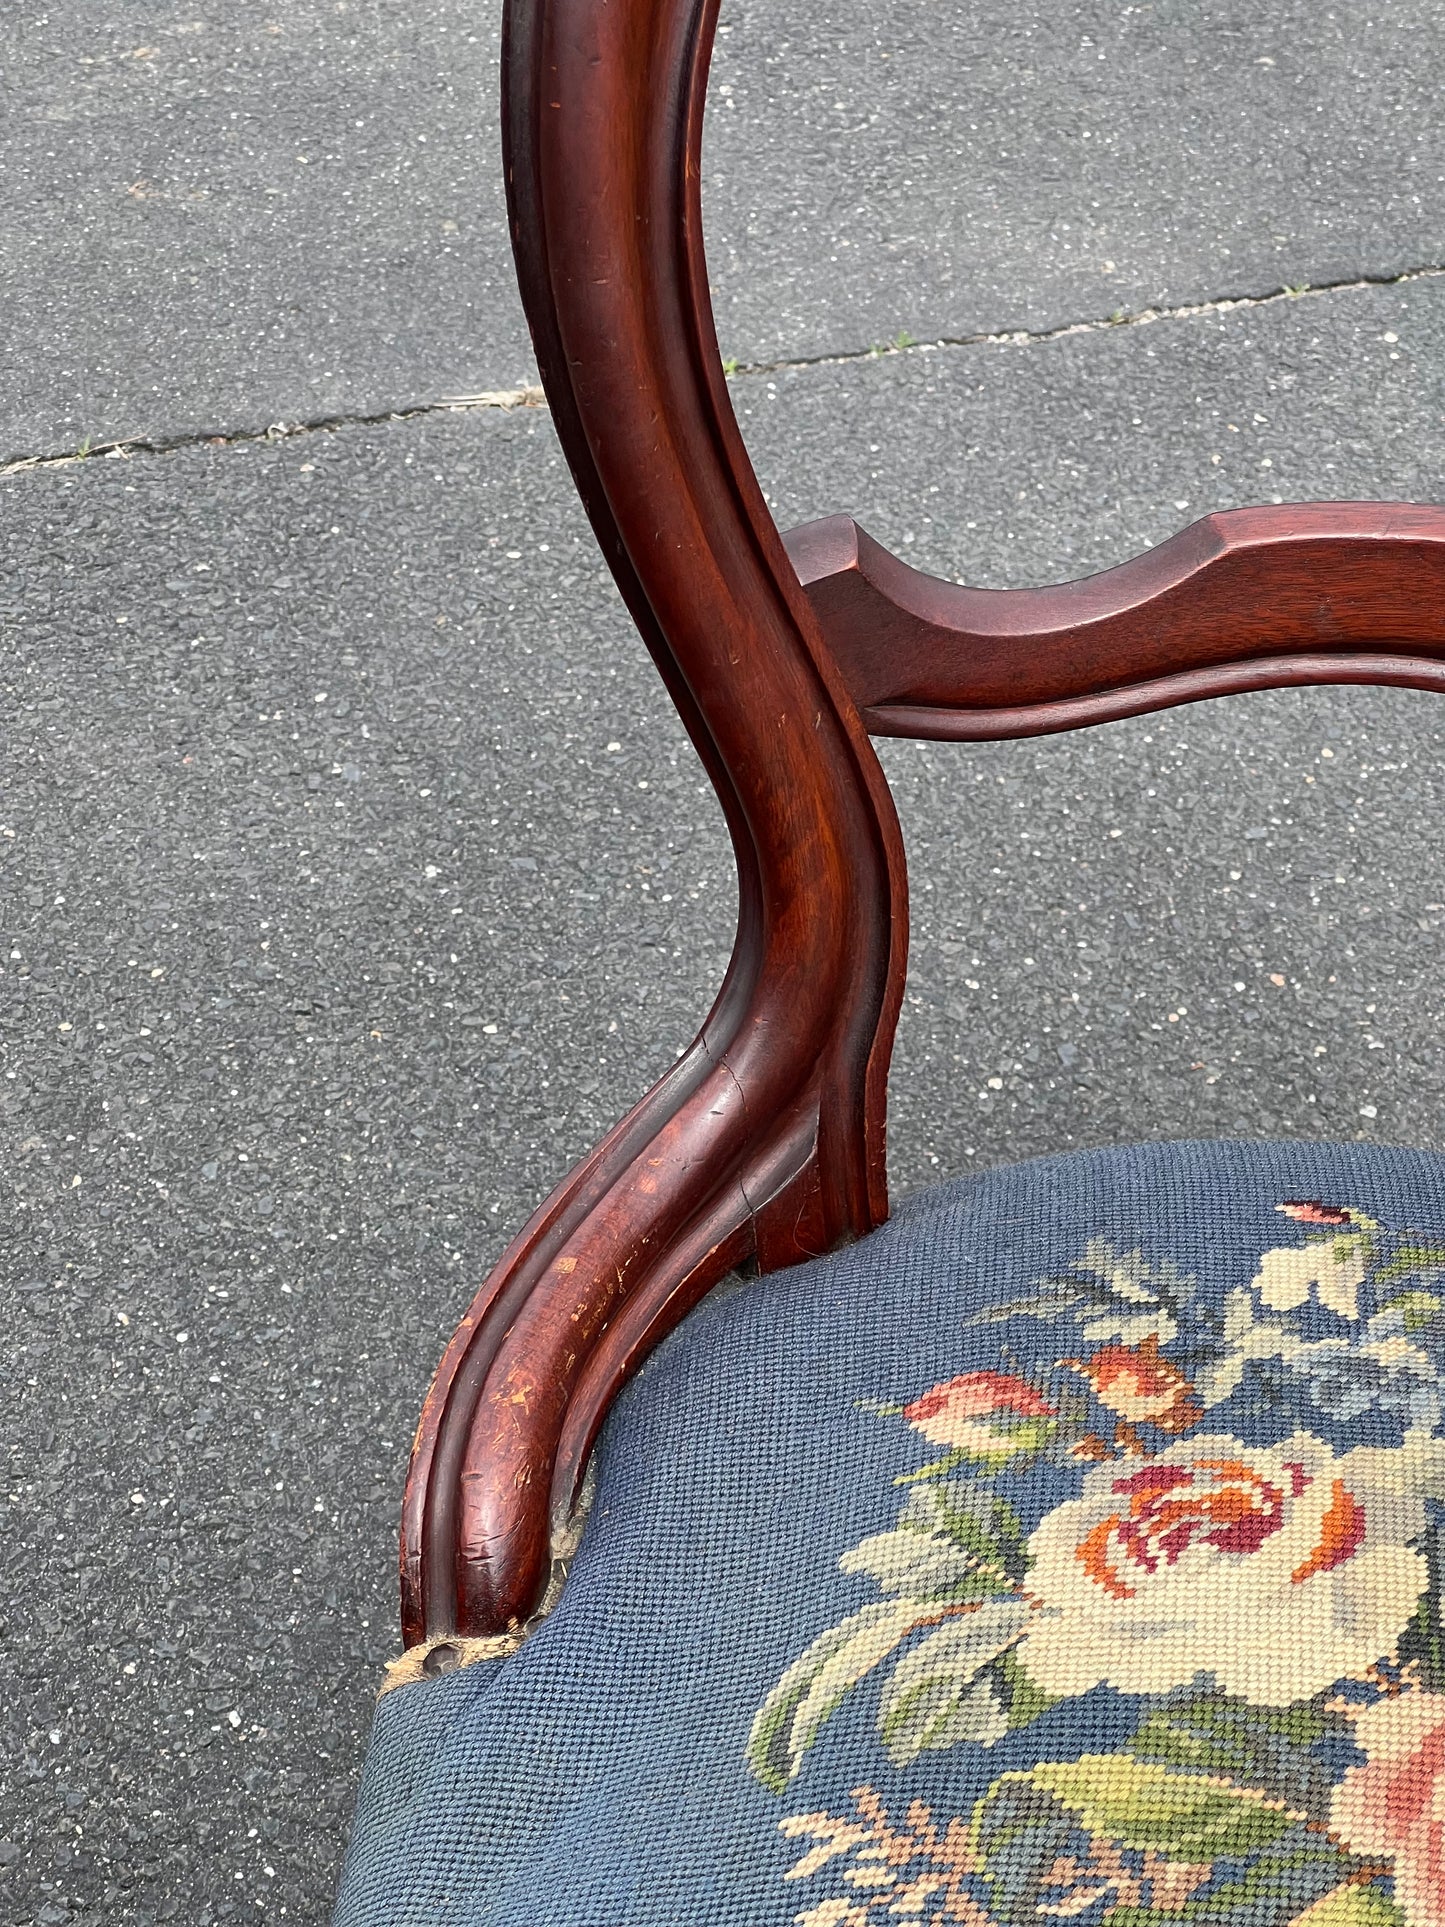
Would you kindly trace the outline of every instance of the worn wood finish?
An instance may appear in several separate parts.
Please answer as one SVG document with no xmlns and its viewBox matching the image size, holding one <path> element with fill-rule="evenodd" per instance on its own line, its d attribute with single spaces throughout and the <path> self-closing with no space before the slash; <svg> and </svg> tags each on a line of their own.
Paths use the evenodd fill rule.
<svg viewBox="0 0 1445 1927">
<path fill-rule="evenodd" d="M 902 983 L 907 916 L 901 842 L 886 785 L 753 478 L 729 405 L 708 306 L 698 187 L 701 119 L 715 5 L 700 0 L 509 0 L 506 17 L 504 128 L 513 232 L 523 293 L 553 418 L 601 545 L 723 802 L 740 875 L 740 927 L 728 979 L 694 1047 L 538 1211 L 478 1294 L 445 1354 L 423 1410 L 404 1505 L 402 1568 L 406 1640 L 489 1633 L 526 1618 L 545 1589 L 555 1525 L 570 1512 L 595 1428 L 618 1385 L 646 1351 L 725 1270 L 754 1255 L 764 1269 L 796 1261 L 866 1230 L 887 1214 L 882 1138 L 887 1061 Z"/>
<path fill-rule="evenodd" d="M 716 1003 L 693 1047 L 536 1212 L 474 1298 L 440 1364 L 420 1419 L 403 1511 L 402 1590 L 406 1642 L 489 1635 L 522 1623 L 537 1606 L 598 1425 L 618 1387 L 661 1335 L 728 1269 L 750 1259 L 768 1271 L 865 1232 L 887 1214 L 883 1145 L 886 1070 L 905 968 L 905 871 L 896 817 L 862 721 L 880 733 L 980 736 L 1029 733 L 1283 679 L 1445 681 L 1442 512 L 1369 506 L 1257 511 L 1212 518 L 1126 568 L 1066 588 L 990 594 L 934 582 L 893 559 L 842 517 L 779 539 L 746 459 L 721 373 L 707 294 L 698 187 L 701 119 L 716 0 L 506 0 L 504 130 L 514 251 L 552 417 L 604 554 L 718 793 L 735 846 L 741 907 L 735 954 Z"/>
<path fill-rule="evenodd" d="M 1203 518 L 1151 552 L 1094 577 L 1052 587 L 1001 591 L 963 587 L 925 575 L 895 557 L 844 515 L 790 531 L 786 544 L 851 692 L 873 734 L 958 739 L 1015 737 L 1073 728 L 1212 696 L 1284 684 L 1376 682 L 1445 690 L 1445 509 L 1384 503 L 1327 504 L 1230 510 Z"/>
</svg>

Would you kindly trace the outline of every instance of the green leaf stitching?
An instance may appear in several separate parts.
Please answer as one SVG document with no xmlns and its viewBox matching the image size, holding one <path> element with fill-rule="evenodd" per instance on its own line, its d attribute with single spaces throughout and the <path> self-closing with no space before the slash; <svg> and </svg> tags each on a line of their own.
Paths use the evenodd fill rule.
<svg viewBox="0 0 1445 1927">
<path fill-rule="evenodd" d="M 990 1681 L 979 1679 L 980 1673 L 1018 1638 L 1029 1620 L 1030 1609 L 1022 1600 L 995 1600 L 936 1629 L 898 1664 L 883 1695 L 879 1713 L 879 1732 L 892 1762 L 903 1767 L 925 1750 L 942 1750 L 967 1741 L 987 1747 L 1004 1736 L 1009 1724 L 1007 1713 Z"/>
<path fill-rule="evenodd" d="M 937 1608 L 910 1597 L 872 1604 L 826 1631 L 783 1674 L 754 1719 L 745 1755 L 755 1776 L 771 1790 L 780 1793 L 797 1771 L 824 1723 L 852 1688 L 918 1626 L 937 1619 Z"/>
<path fill-rule="evenodd" d="M 1277 1840 L 1293 1823 L 1294 1815 L 1262 1795 L 1207 1777 L 1180 1773 L 1122 1754 L 1098 1754 L 1063 1763 L 1043 1763 L 1017 1777 L 1049 1793 L 1078 1817 L 1085 1830 L 1129 1848 L 1159 1851 L 1174 1860 L 1198 1865 L 1225 1855 L 1245 1857 Z"/>
</svg>

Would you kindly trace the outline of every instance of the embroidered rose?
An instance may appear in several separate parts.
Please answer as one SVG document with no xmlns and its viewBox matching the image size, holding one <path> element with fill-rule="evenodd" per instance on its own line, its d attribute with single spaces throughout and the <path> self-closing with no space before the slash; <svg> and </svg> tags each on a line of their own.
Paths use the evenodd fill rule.
<svg viewBox="0 0 1445 1927">
<path fill-rule="evenodd" d="M 1367 1709 L 1357 1720 L 1354 1738 L 1367 1756 L 1367 1764 L 1350 1770 L 1334 1793 L 1331 1810 L 1332 1830 L 1350 1850 L 1363 1856 L 1392 1857 L 1395 1898 L 1409 1927 L 1438 1927 L 1445 1918 L 1445 1696 L 1416 1692 L 1384 1700 Z"/>
<path fill-rule="evenodd" d="M 1130 1423 L 1148 1422 L 1165 1431 L 1183 1432 L 1205 1416 L 1184 1373 L 1161 1355 L 1157 1332 L 1136 1345 L 1115 1344 L 1104 1346 L 1084 1359 L 1069 1359 L 1061 1362 L 1088 1379 L 1101 1403 Z"/>
<path fill-rule="evenodd" d="M 903 1416 L 928 1440 L 985 1461 L 1004 1461 L 1018 1453 L 1037 1451 L 1052 1434 L 1057 1410 L 1023 1379 L 1007 1374 L 981 1370 L 941 1383 L 902 1408 Z"/>
<path fill-rule="evenodd" d="M 1283 1705 L 1303 1699 L 1372 1663 L 1393 1648 L 1428 1580 L 1425 1558 L 1409 1543 L 1425 1529 L 1424 1495 L 1440 1484 L 1442 1446 L 1416 1432 L 1401 1449 L 1362 1448 L 1339 1457 L 1322 1440 L 1300 1432 L 1276 1447 L 1246 1445 L 1230 1435 L 1207 1435 L 1176 1444 L 1128 1472 L 1109 1465 L 1086 1474 L 1082 1495 L 1050 1512 L 1030 1538 L 1029 1594 L 1041 1612 L 1016 1655 L 1031 1678 L 1049 1695 L 1072 1697 L 1105 1682 L 1128 1694 L 1168 1691 L 1211 1673 L 1221 1691 L 1261 1704 Z"/>
</svg>

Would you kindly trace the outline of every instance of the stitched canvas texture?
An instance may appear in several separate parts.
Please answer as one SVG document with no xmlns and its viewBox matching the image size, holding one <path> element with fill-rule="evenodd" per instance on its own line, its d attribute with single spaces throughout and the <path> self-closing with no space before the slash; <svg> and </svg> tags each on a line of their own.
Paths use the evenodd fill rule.
<svg viewBox="0 0 1445 1927">
<path fill-rule="evenodd" d="M 335 1927 L 568 1923 L 576 1927 L 1021 1927 L 1063 1921 L 1161 1927 L 1445 1927 L 1445 1160 L 1372 1147 L 1227 1143 L 1138 1146 L 1042 1161 L 943 1187 L 905 1205 L 880 1233 L 823 1261 L 717 1292 L 664 1344 L 616 1406 L 601 1441 L 594 1509 L 561 1604 L 515 1655 L 393 1691 L 379 1705 Z"/>
</svg>

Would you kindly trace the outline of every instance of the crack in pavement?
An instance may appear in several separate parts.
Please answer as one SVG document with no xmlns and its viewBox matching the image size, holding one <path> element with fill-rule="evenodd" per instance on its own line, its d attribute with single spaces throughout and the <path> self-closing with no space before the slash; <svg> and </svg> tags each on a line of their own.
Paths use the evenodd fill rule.
<svg viewBox="0 0 1445 1927">
<path fill-rule="evenodd" d="M 1223 296 L 1196 303 L 1118 312 L 1107 317 L 1061 324 L 1049 329 L 984 332 L 919 341 L 901 335 L 897 341 L 858 350 L 767 362 L 745 363 L 733 360 L 724 364 L 729 375 L 746 376 L 822 366 L 844 365 L 899 355 L 922 355 L 948 349 L 988 346 L 1036 345 L 1078 335 L 1101 333 L 1163 321 L 1185 319 L 1343 293 L 1393 287 L 1445 276 L 1445 265 L 1426 265 L 1389 275 L 1365 276 L 1333 282 L 1285 286 L 1264 295 Z"/>
<path fill-rule="evenodd" d="M 1400 286 L 1445 276 L 1445 265 L 1427 265 L 1392 274 L 1283 287 L 1267 294 L 1216 297 L 1202 302 L 1113 313 L 1107 317 L 1061 324 L 1049 329 L 984 332 L 919 341 L 901 335 L 896 342 L 851 351 L 746 363 L 730 358 L 723 365 L 729 379 L 982 346 L 1028 346 L 1084 335 L 1345 293 Z M 191 447 L 224 447 L 261 442 L 272 443 L 304 436 L 411 420 L 444 413 L 547 407 L 543 390 L 535 385 L 441 398 L 434 402 L 403 405 L 371 413 L 325 416 L 298 422 L 278 422 L 263 428 L 177 434 L 171 437 L 127 436 L 52 454 L 16 456 L 0 463 L 0 477 L 103 459 L 125 459 L 139 455 L 167 455 Z"/>
<path fill-rule="evenodd" d="M 538 385 L 441 398 L 434 402 L 402 405 L 370 413 L 324 416 L 300 422 L 277 422 L 262 428 L 184 433 L 169 437 L 127 436 L 52 454 L 17 456 L 0 464 L 0 477 L 103 459 L 123 459 L 138 455 L 168 455 L 189 447 L 226 447 L 251 443 L 272 443 L 315 434 L 334 433 L 352 427 L 380 425 L 439 414 L 494 409 L 505 410 L 546 406 L 543 391 Z"/>
</svg>

